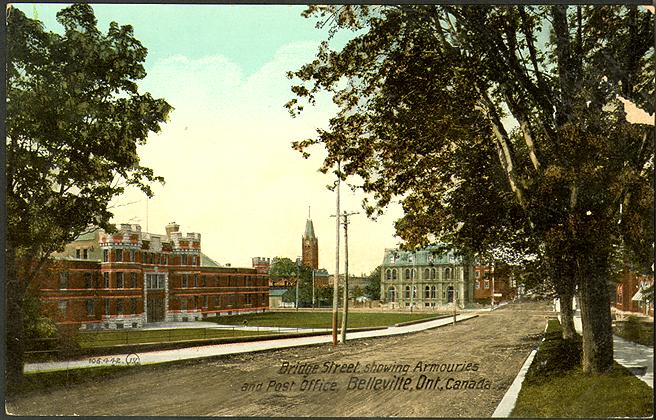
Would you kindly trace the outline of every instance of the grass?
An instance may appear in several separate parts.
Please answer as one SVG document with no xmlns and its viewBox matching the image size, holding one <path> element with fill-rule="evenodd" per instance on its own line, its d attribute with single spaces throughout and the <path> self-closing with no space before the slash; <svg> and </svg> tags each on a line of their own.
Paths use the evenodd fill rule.
<svg viewBox="0 0 656 420">
<path fill-rule="evenodd" d="M 77 341 L 82 349 L 87 348 L 105 347 L 124 344 L 133 344 L 186 341 L 191 340 L 198 340 L 220 338 L 240 337 L 271 334 L 271 332 L 261 331 L 222 330 L 202 328 L 181 328 L 177 329 L 151 330 L 98 331 L 100 332 L 85 332 L 78 334 Z"/>
<path fill-rule="evenodd" d="M 332 312 L 302 312 L 266 312 L 262 313 L 212 317 L 204 320 L 214 322 L 221 324 L 234 325 L 262 326 L 275 327 L 308 328 L 332 328 Z M 348 321 L 348 328 L 378 327 L 389 326 L 403 322 L 434 318 L 438 314 L 382 313 L 354 312 L 349 314 Z M 341 312 L 338 316 L 338 326 L 341 326 Z"/>
<path fill-rule="evenodd" d="M 653 392 L 651 388 L 632 374 L 625 368 L 616 363 L 610 373 L 602 375 L 591 375 L 583 373 L 580 366 L 581 337 L 571 340 L 563 340 L 559 322 L 551 320 L 549 324 L 542 344 L 527 374 L 511 417 L 531 418 L 536 417 L 572 417 L 579 418 L 602 417 L 636 417 L 653 416 Z"/>
</svg>

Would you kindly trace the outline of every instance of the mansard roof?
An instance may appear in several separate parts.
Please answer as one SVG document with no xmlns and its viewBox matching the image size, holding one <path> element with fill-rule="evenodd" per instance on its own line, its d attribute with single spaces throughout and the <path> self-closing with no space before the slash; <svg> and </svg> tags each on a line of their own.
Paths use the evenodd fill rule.
<svg viewBox="0 0 656 420">
<path fill-rule="evenodd" d="M 462 264 L 464 260 L 462 256 L 456 255 L 453 250 L 444 250 L 444 246 L 432 245 L 422 249 L 414 251 L 405 251 L 398 249 L 385 249 L 383 266 L 388 267 L 394 266 L 399 267 L 410 267 L 445 264 Z"/>
</svg>

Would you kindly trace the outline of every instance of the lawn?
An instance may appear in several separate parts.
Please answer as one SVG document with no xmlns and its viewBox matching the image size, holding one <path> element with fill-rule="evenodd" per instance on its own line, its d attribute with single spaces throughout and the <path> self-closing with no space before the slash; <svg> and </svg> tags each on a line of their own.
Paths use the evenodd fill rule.
<svg viewBox="0 0 656 420">
<path fill-rule="evenodd" d="M 543 342 L 527 374 L 511 417 L 531 418 L 538 417 L 576 417 L 580 418 L 601 417 L 634 417 L 653 416 L 653 390 L 623 367 L 616 363 L 611 373 L 604 375 L 585 375 L 580 368 L 580 336 L 575 340 L 568 341 L 561 338 L 561 331 L 559 321 L 549 321 L 549 325 Z"/>
<path fill-rule="evenodd" d="M 204 320 L 227 325 L 242 325 L 276 327 L 307 328 L 332 328 L 332 312 L 301 312 L 269 312 L 215 317 Z M 440 314 L 396 313 L 384 313 L 354 312 L 349 314 L 348 321 L 348 328 L 373 327 L 391 326 L 397 323 L 425 319 L 434 318 Z M 341 326 L 341 312 L 338 317 L 339 321 L 338 326 Z"/>
<path fill-rule="evenodd" d="M 164 342 L 175 342 L 191 340 L 201 340 L 206 339 L 239 337 L 271 334 L 270 332 L 258 331 L 222 330 L 202 328 L 180 328 L 176 329 L 148 330 L 101 331 L 97 332 L 85 332 L 78 334 L 77 340 L 82 348 L 104 347 L 125 344 L 134 344 Z"/>
</svg>

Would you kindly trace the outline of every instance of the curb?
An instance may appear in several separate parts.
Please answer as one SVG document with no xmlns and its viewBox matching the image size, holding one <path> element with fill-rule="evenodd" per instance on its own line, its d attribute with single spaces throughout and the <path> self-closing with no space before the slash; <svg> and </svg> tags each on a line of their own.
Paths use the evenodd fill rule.
<svg viewBox="0 0 656 420">
<path fill-rule="evenodd" d="M 515 406 L 520 391 L 527 372 L 532 363 L 535 356 L 539 348 L 539 344 L 537 348 L 531 351 L 511 385 L 506 392 L 491 417 L 495 418 L 504 417 L 509 417 Z M 545 333 L 546 333 L 548 322 L 545 328 Z M 541 344 L 544 340 L 544 336 L 540 343 Z"/>
</svg>

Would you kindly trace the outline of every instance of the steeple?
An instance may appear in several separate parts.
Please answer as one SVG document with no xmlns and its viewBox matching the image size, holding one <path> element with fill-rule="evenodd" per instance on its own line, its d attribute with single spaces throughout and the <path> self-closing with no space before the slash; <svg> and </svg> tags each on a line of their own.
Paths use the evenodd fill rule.
<svg viewBox="0 0 656 420">
<path fill-rule="evenodd" d="M 305 232 L 303 236 L 303 238 L 307 240 L 310 239 L 315 239 L 315 236 L 312 219 L 308 219 L 306 222 Z"/>
<path fill-rule="evenodd" d="M 308 209 L 308 218 L 306 222 L 305 231 L 302 240 L 302 260 L 303 264 L 314 269 L 318 269 L 318 239 L 315 234 L 312 220 L 311 219 L 310 206 Z"/>
</svg>

